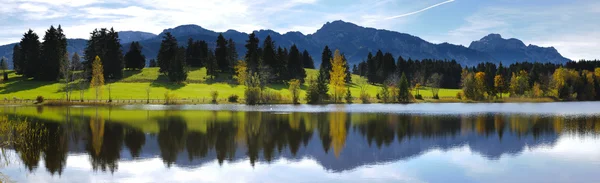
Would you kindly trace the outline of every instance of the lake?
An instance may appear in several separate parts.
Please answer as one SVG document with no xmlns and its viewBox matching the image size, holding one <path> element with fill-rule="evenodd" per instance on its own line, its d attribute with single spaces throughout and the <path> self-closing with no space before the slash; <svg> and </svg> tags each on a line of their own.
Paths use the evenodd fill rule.
<svg viewBox="0 0 600 183">
<path fill-rule="evenodd" d="M 82 106 L 64 107 L 1 106 L 0 114 L 11 120 L 26 120 L 29 127 L 37 132 L 20 134 L 24 142 L 4 149 L 5 164 L 0 165 L 0 172 L 11 180 L 19 182 L 529 182 L 600 182 L 600 103 L 592 102 L 573 103 L 511 104 L 425 104 L 395 105 L 377 104 L 308 106 L 278 105 L 255 106 L 235 105 L 200 105 L 178 106 L 140 105 L 109 107 L 86 107 Z"/>
</svg>

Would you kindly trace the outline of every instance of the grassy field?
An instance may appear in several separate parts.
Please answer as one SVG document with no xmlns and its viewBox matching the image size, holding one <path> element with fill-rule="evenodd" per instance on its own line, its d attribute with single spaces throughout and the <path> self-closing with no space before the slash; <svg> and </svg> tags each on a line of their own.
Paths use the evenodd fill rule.
<svg viewBox="0 0 600 183">
<path fill-rule="evenodd" d="M 110 93 L 113 99 L 146 99 L 146 92 L 149 87 L 151 99 L 164 99 L 164 93 L 169 92 L 174 93 L 179 99 L 209 99 L 212 91 L 218 91 L 220 99 L 224 99 L 233 94 L 237 95 L 243 98 L 245 87 L 234 83 L 225 82 L 229 80 L 215 81 L 207 80 L 206 72 L 205 68 L 193 69 L 189 72 L 186 84 L 174 84 L 169 82 L 166 76 L 160 75 L 157 68 L 146 68 L 141 71 L 124 71 L 124 79 L 114 82 L 108 83 L 104 86 L 103 91 L 102 99 L 109 99 L 109 84 L 110 86 Z M 42 96 L 47 99 L 64 99 L 65 95 L 63 91 L 64 84 L 56 82 L 44 82 L 28 80 L 24 79 L 12 72 L 10 72 L 8 81 L 0 84 L 0 100 L 6 99 L 11 100 L 15 98 L 22 99 L 34 99 L 38 96 Z M 352 78 L 353 83 L 349 85 L 352 95 L 357 99 L 360 92 L 360 88 L 356 83 L 361 83 L 366 79 L 354 74 Z M 289 97 L 290 93 L 287 86 L 283 84 L 276 84 L 267 86 L 267 90 L 279 91 L 282 95 Z M 460 90 L 456 89 L 441 89 L 439 93 L 440 97 L 455 97 Z M 379 91 L 381 87 L 373 85 L 367 85 L 367 92 L 374 98 Z M 95 99 L 95 91 L 92 89 L 86 89 L 84 93 L 84 99 Z M 307 69 L 307 78 L 313 77 L 316 78 L 317 74 L 317 70 L 311 69 Z M 432 97 L 431 90 L 424 89 L 419 92 L 426 98 Z M 72 92 L 72 99 L 79 99 L 80 95 L 78 89 L 73 89 L 77 91 Z M 301 88 L 301 98 L 304 99 L 307 82 Z"/>
</svg>

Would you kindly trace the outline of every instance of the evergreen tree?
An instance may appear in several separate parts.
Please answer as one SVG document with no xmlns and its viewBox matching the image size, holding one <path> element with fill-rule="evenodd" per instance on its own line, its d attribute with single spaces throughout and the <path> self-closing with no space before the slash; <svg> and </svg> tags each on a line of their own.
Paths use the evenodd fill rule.
<svg viewBox="0 0 600 183">
<path fill-rule="evenodd" d="M 0 70 L 2 70 L 3 80 L 3 81 L 7 81 L 8 79 L 8 73 L 6 71 L 8 68 L 7 62 L 5 57 L 1 57 L 0 60 Z"/>
<path fill-rule="evenodd" d="M 193 67 L 202 67 L 205 61 L 208 54 L 208 44 L 204 41 L 194 41 L 191 37 L 188 41 L 188 45 L 186 49 L 186 57 L 185 55 L 187 65 Z"/>
<path fill-rule="evenodd" d="M 31 29 L 24 34 L 22 39 L 20 43 L 21 49 L 20 64 L 22 64 L 22 72 L 25 77 L 33 77 L 37 75 L 40 71 L 40 52 L 41 44 L 38 37 L 36 33 L 34 33 Z"/>
<path fill-rule="evenodd" d="M 92 64 L 96 56 L 100 57 L 103 65 L 104 77 L 108 79 L 118 79 L 122 78 L 124 64 L 123 61 L 123 55 L 119 38 L 118 33 L 111 28 L 110 30 L 103 28 L 99 30 L 97 28 L 93 31 L 85 49 L 85 69 L 91 69 Z"/>
<path fill-rule="evenodd" d="M 149 67 L 158 67 L 158 65 L 155 59 L 151 59 L 149 62 Z"/>
<path fill-rule="evenodd" d="M 59 40 L 59 35 L 57 30 L 52 25 L 46 32 L 43 39 L 41 56 L 42 60 L 40 66 L 39 72 L 33 78 L 37 80 L 52 81 L 56 81 L 60 76 L 60 70 L 61 60 L 64 55 L 61 50 L 66 50 L 66 48 L 60 48 L 61 44 Z"/>
<path fill-rule="evenodd" d="M 328 93 L 329 89 L 328 82 L 326 78 L 326 75 L 324 70 L 320 70 L 318 75 L 317 77 L 316 86 L 317 92 L 319 96 L 319 101 L 328 99 Z"/>
<path fill-rule="evenodd" d="M 73 71 L 78 71 L 83 69 L 81 61 L 81 58 L 77 52 L 75 52 L 72 57 L 71 60 L 71 66 Z"/>
<path fill-rule="evenodd" d="M 288 55 L 287 50 L 280 47 L 279 48 L 278 46 L 276 60 L 277 58 L 275 72 L 277 72 L 278 76 L 278 80 L 289 80 L 289 79 L 291 76 L 289 72 L 288 71 L 287 64 L 288 66 Z"/>
<path fill-rule="evenodd" d="M 342 54 L 342 58 L 344 62 L 345 71 L 346 73 L 345 77 L 345 81 L 348 85 L 349 84 L 352 82 L 352 75 L 350 67 L 344 54 Z"/>
<path fill-rule="evenodd" d="M 23 74 L 23 69 L 21 69 L 25 66 L 22 64 L 21 53 L 21 49 L 20 44 L 17 43 L 13 48 L 13 54 L 12 58 L 13 64 L 13 69 L 16 73 L 17 74 Z"/>
<path fill-rule="evenodd" d="M 303 55 L 303 64 L 304 68 L 313 69 L 315 69 L 314 62 L 313 58 L 310 55 L 307 50 L 304 50 Z"/>
<path fill-rule="evenodd" d="M 227 50 L 228 46 L 227 44 L 228 42 L 220 33 L 216 41 L 215 57 L 220 72 L 225 73 L 229 72 L 231 69 L 229 65 L 229 60 L 227 55 L 228 51 Z"/>
<path fill-rule="evenodd" d="M 402 75 L 399 81 L 398 86 L 399 91 L 398 96 L 398 102 L 404 103 L 409 102 L 409 99 L 410 93 L 408 80 L 404 72 Z"/>
<path fill-rule="evenodd" d="M 250 72 L 256 72 L 258 71 L 260 55 L 259 54 L 259 40 L 254 33 L 251 33 L 246 43 L 245 47 L 247 51 L 245 57 L 245 61 L 247 62 L 248 66 Z"/>
<path fill-rule="evenodd" d="M 172 61 L 175 57 L 179 48 L 177 44 L 177 40 L 172 36 L 170 32 L 167 32 L 163 37 L 157 58 L 157 62 L 159 67 L 160 67 L 159 72 L 163 73 L 167 73 L 169 70 L 169 65 L 170 67 Z"/>
<path fill-rule="evenodd" d="M 376 83 L 377 81 L 377 67 L 376 62 L 371 53 L 368 54 L 367 63 L 367 78 L 368 82 L 372 83 Z"/>
<path fill-rule="evenodd" d="M 173 58 L 170 62 L 170 64 L 169 69 L 167 73 L 169 78 L 171 82 L 180 83 L 186 80 L 188 75 L 188 70 L 187 65 L 185 62 L 185 48 L 181 47 L 180 47 L 175 50 L 175 54 Z"/>
<path fill-rule="evenodd" d="M 333 58 L 332 53 L 332 52 L 327 45 L 325 47 L 322 53 L 322 59 L 320 69 L 321 70 L 325 71 L 325 77 L 328 81 L 330 77 L 329 73 L 331 70 L 332 65 L 331 63 Z"/>
<path fill-rule="evenodd" d="M 302 56 L 296 46 L 297 45 L 292 45 L 290 49 L 288 62 L 287 69 L 291 77 L 290 79 L 297 79 L 301 81 L 302 82 L 304 82 L 304 78 L 306 77 L 306 73 L 303 66 L 302 65 Z"/>
<path fill-rule="evenodd" d="M 134 41 L 130 45 L 129 51 L 126 53 L 125 58 L 125 68 L 132 70 L 140 70 L 144 68 L 145 66 L 146 59 L 144 55 L 142 53 L 142 47 L 139 43 Z"/>
<path fill-rule="evenodd" d="M 218 75 L 218 65 L 217 65 L 215 57 L 212 50 L 209 49 L 208 55 L 205 61 L 206 68 L 207 70 L 207 74 L 208 76 L 213 78 L 213 79 L 217 77 Z"/>
<path fill-rule="evenodd" d="M 279 62 L 277 59 L 277 56 L 275 52 L 275 44 L 270 35 L 268 36 L 267 36 L 263 42 L 262 53 L 262 60 L 264 64 L 275 71 L 277 70 Z M 274 73 L 272 74 L 278 75 L 278 73 Z"/>
<path fill-rule="evenodd" d="M 233 39 L 230 38 L 228 41 L 227 55 L 229 66 L 231 67 L 229 72 L 233 72 L 233 68 L 238 60 L 238 55 L 235 43 L 233 40 Z"/>
</svg>

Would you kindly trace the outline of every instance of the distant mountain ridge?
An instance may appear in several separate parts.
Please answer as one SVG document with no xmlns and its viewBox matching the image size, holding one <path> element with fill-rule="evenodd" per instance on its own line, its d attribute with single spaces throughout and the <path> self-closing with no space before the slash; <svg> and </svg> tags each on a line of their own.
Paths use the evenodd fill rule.
<svg viewBox="0 0 600 183">
<path fill-rule="evenodd" d="M 552 47 L 546 48 L 533 45 L 526 46 L 523 42 L 517 39 L 504 39 L 498 34 L 491 34 L 473 43 L 468 47 L 447 43 L 435 44 L 412 35 L 386 30 L 362 27 L 355 24 L 339 20 L 326 23 L 313 34 L 305 35 L 299 32 L 288 32 L 283 34 L 270 30 L 264 30 L 254 31 L 261 43 L 269 34 L 278 46 L 289 47 L 295 43 L 300 50 L 307 50 L 314 59 L 317 66 L 321 63 L 321 52 L 326 45 L 333 49 L 338 49 L 344 53 L 350 64 L 355 64 L 366 59 L 369 52 L 375 52 L 379 50 L 392 53 L 395 57 L 401 56 L 406 59 L 437 59 L 454 60 L 463 65 L 475 65 L 482 62 L 489 62 L 509 64 L 519 61 L 530 61 L 558 63 L 564 63 L 570 60 L 561 55 Z M 214 43 L 219 33 L 196 25 L 183 25 L 173 28 L 166 29 L 158 35 L 150 33 L 131 31 L 123 31 L 118 33 L 125 53 L 129 47 L 129 43 L 133 41 L 139 41 L 144 48 L 143 52 L 148 59 L 155 58 L 158 52 L 163 35 L 168 31 L 175 37 L 182 46 L 186 46 L 189 38 L 196 40 L 205 40 L 214 50 Z M 222 33 L 226 39 L 232 38 L 236 43 L 237 50 L 241 59 L 246 51 L 244 46 L 249 34 L 233 30 L 229 30 Z M 69 52 L 77 52 L 82 56 L 86 43 L 83 39 L 70 39 L 69 46 Z M 10 61 L 14 44 L 0 46 L 0 56 L 5 56 Z"/>
</svg>

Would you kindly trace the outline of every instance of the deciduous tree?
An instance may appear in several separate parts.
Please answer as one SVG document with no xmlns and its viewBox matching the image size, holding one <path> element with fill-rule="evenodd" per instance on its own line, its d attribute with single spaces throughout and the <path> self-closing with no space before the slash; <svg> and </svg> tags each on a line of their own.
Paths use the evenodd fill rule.
<svg viewBox="0 0 600 183">
<path fill-rule="evenodd" d="M 346 88 L 346 80 L 345 82 L 346 75 L 346 71 L 345 62 L 341 55 L 339 50 L 336 50 L 333 59 L 331 63 L 332 68 L 330 72 L 330 84 L 333 88 L 333 93 L 334 102 L 339 102 L 344 94 L 345 93 L 344 89 Z"/>
</svg>

